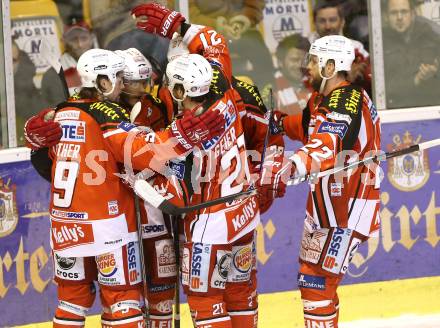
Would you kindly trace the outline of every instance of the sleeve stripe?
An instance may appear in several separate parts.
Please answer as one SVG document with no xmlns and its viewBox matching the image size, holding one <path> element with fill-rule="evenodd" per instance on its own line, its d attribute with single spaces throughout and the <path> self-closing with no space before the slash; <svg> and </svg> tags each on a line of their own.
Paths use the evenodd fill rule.
<svg viewBox="0 0 440 328">
<path fill-rule="evenodd" d="M 112 127 L 116 126 L 120 124 L 119 122 L 107 122 L 100 125 L 101 128 L 110 126 Z"/>
<path fill-rule="evenodd" d="M 247 111 L 246 116 L 255 120 L 266 125 L 268 125 L 268 120 L 264 118 L 248 112 Z"/>
<path fill-rule="evenodd" d="M 126 133 L 126 131 L 122 129 L 119 128 L 105 133 L 103 135 L 104 138 L 107 138 L 113 135 L 122 133 Z"/>
<path fill-rule="evenodd" d="M 204 29 L 204 26 L 201 25 L 191 24 L 191 27 L 188 29 L 183 38 L 183 42 L 185 45 L 189 45 L 195 37 L 200 31 Z"/>
<path fill-rule="evenodd" d="M 296 168 L 295 176 L 303 176 L 307 174 L 307 170 L 299 155 L 295 154 L 288 159 L 290 160 L 295 164 Z"/>
</svg>

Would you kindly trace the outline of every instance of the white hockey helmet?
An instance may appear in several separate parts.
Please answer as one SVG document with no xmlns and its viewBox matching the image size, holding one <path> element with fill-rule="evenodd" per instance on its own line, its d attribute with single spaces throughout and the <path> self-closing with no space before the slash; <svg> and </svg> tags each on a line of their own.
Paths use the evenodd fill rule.
<svg viewBox="0 0 440 328">
<path fill-rule="evenodd" d="M 178 57 L 184 55 L 189 54 L 189 50 L 185 43 L 183 42 L 183 38 L 179 33 L 175 32 L 169 44 L 167 55 L 168 62 L 172 61 Z"/>
<path fill-rule="evenodd" d="M 335 63 L 335 72 L 344 71 L 350 71 L 353 62 L 355 58 L 355 50 L 353 44 L 351 40 L 343 36 L 339 35 L 328 35 L 330 36 L 325 36 L 314 41 L 311 46 L 309 52 L 310 55 L 314 55 L 318 57 L 318 62 L 320 71 L 324 68 L 328 60 L 332 59 Z"/>
<path fill-rule="evenodd" d="M 138 49 L 134 48 L 130 48 L 125 50 L 116 50 L 115 53 L 123 57 L 125 61 L 124 75 L 124 79 L 129 81 L 150 80 L 152 75 L 152 65 L 148 60 Z"/>
<path fill-rule="evenodd" d="M 98 75 L 103 75 L 108 77 L 114 88 L 116 81 L 117 73 L 123 71 L 125 66 L 124 58 L 115 53 L 115 52 L 103 49 L 90 49 L 83 53 L 80 57 L 77 64 L 77 70 L 81 78 L 82 83 L 82 87 L 95 88 L 100 91 L 97 85 L 97 79 Z"/>
<path fill-rule="evenodd" d="M 209 90 L 213 76 L 212 68 L 210 64 L 203 56 L 196 54 L 189 54 L 185 55 L 181 55 L 167 64 L 166 72 L 167 84 L 173 98 L 177 101 L 183 100 L 186 96 L 193 97 L 201 96 L 207 94 Z M 173 91 L 176 84 L 181 84 L 184 89 L 184 93 L 182 99 L 176 99 Z"/>
</svg>

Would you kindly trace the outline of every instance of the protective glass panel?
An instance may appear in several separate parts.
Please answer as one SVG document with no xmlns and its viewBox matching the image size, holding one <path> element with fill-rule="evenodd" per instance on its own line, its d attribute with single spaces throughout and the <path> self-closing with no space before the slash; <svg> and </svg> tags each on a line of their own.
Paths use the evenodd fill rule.
<svg viewBox="0 0 440 328">
<path fill-rule="evenodd" d="M 440 50 L 440 7 L 439 2 L 400 0 L 382 1 L 383 35 L 383 50 L 386 98 L 387 108 L 391 109 L 396 108 L 431 106 L 440 104 L 439 92 L 440 88 L 439 60 Z"/>
<path fill-rule="evenodd" d="M 8 144 L 7 123 L 7 115 L 6 92 L 6 86 L 5 75 L 4 60 L 1 60 L 0 63 L 0 149 L 6 148 Z M 5 58 L 4 54 L 4 50 L 3 24 L 0 24 L 0 58 Z M 0 17 L 4 16 L 3 15 L 2 10 L 2 6 L 0 6 Z"/>
<path fill-rule="evenodd" d="M 298 113 L 304 108 L 313 88 L 306 74 L 304 58 L 310 47 L 310 43 L 322 36 L 332 34 L 343 34 L 356 40 L 356 58 L 353 71 L 349 78 L 365 87 L 367 91 L 371 91 L 371 74 L 368 50 L 368 21 L 366 1 L 344 1 L 339 12 L 336 8 L 327 8 L 320 11 L 315 23 L 312 9 L 319 4 L 315 1 L 223 1 L 210 2 L 190 0 L 189 15 L 192 23 L 211 26 L 224 35 L 228 42 L 234 75 L 239 79 L 257 85 L 266 105 L 270 104 L 269 89 L 272 88 L 277 108 L 289 114 Z"/>
</svg>

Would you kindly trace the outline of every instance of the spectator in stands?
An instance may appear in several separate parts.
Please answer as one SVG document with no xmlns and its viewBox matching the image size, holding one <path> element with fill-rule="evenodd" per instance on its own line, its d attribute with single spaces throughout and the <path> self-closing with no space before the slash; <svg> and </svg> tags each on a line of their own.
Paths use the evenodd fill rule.
<svg viewBox="0 0 440 328">
<path fill-rule="evenodd" d="M 318 38 L 329 35 L 343 35 L 343 32 L 345 24 L 345 18 L 341 1 L 334 0 L 326 1 L 321 0 L 317 2 L 313 12 L 314 20 L 316 31 L 310 35 L 309 40 L 311 43 Z M 351 39 L 355 48 L 355 52 L 356 58 L 352 65 L 352 68 L 348 75 L 348 80 L 365 88 L 369 93 L 371 90 L 371 69 L 369 59 L 369 54 L 365 49 L 362 43 L 356 40 Z"/>
<path fill-rule="evenodd" d="M 40 111 L 41 107 L 41 96 L 35 85 L 34 86 L 33 78 L 36 72 L 36 67 L 26 53 L 26 52 L 20 50 L 14 39 L 13 38 L 12 43 L 13 73 L 14 73 L 14 85 L 15 99 L 17 143 L 19 146 L 23 146 L 25 141 L 23 131 L 26 120 Z"/>
<path fill-rule="evenodd" d="M 152 79 L 157 83 L 160 81 L 168 62 L 166 56 L 169 45 L 169 39 L 165 38 L 136 29 L 135 24 L 135 20 L 128 14 L 132 8 L 139 4 L 151 2 L 152 0 L 101 0 L 99 1 L 89 1 L 89 7 L 92 18 L 93 26 L 102 47 L 109 50 L 125 50 L 131 48 L 136 48 L 149 60 L 153 67 L 153 75 Z M 173 8 L 174 4 L 174 0 L 154 0 L 157 2 L 169 8 Z"/>
<path fill-rule="evenodd" d="M 61 64 L 63 68 L 70 95 L 72 95 L 81 88 L 81 83 L 80 78 L 76 69 L 77 59 L 86 51 L 95 47 L 95 38 L 89 26 L 83 21 L 76 21 L 74 18 L 71 25 L 65 26 L 63 37 L 65 51 L 60 59 Z M 50 68 L 43 76 L 41 88 L 42 96 L 46 102 L 46 106 L 53 106 L 65 100 L 63 89 L 63 86 L 57 74 L 53 68 Z"/>
<path fill-rule="evenodd" d="M 189 6 L 191 22 L 202 25 L 215 27 L 218 32 L 223 34 L 228 40 L 228 44 L 235 75 L 241 77 L 245 76 L 251 79 L 253 84 L 257 85 L 262 93 L 265 93 L 264 89 L 273 83 L 272 77 L 274 69 L 271 55 L 258 28 L 256 27 L 263 18 L 263 12 L 265 5 L 265 0 L 223 0 L 215 1 L 189 0 Z"/>
<path fill-rule="evenodd" d="M 284 38 L 278 45 L 276 51 L 277 64 L 279 69 L 275 73 L 275 84 L 274 88 L 277 101 L 277 109 L 289 115 L 300 113 L 306 105 L 309 97 L 311 93 L 311 89 L 308 85 L 307 77 L 302 66 L 305 57 L 309 50 L 310 46 L 308 39 L 298 34 L 294 34 Z"/>
<path fill-rule="evenodd" d="M 439 95 L 440 85 L 440 79 L 438 75 L 440 50 L 440 37 L 432 29 L 428 23 L 416 19 L 414 3 L 409 0 L 387 0 L 382 11 L 386 16 L 387 25 L 384 29 L 383 37 L 384 53 L 384 62 L 386 90 L 387 108 L 393 108 L 436 105 L 440 103 Z"/>
</svg>

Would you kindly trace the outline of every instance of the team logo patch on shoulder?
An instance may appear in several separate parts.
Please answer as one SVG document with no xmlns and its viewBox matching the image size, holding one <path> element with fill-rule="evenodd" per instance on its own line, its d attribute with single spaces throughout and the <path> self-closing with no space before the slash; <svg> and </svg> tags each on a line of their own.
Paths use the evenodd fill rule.
<svg viewBox="0 0 440 328">
<path fill-rule="evenodd" d="M 338 123 L 328 122 L 324 121 L 319 127 L 317 133 L 329 133 L 337 135 L 342 139 L 343 139 L 348 129 L 348 126 L 344 123 Z"/>
<path fill-rule="evenodd" d="M 63 120 L 61 125 L 63 134 L 60 140 L 62 142 L 83 142 L 83 144 L 86 140 L 86 125 L 84 121 Z"/>
<path fill-rule="evenodd" d="M 127 132 L 128 132 L 133 129 L 136 128 L 136 125 L 132 124 L 128 122 L 122 122 L 118 125 L 118 129 L 119 128 Z"/>
<path fill-rule="evenodd" d="M 169 170 L 170 175 L 175 175 L 179 180 L 183 180 L 184 179 L 185 171 L 185 163 L 184 161 L 180 161 L 176 162 L 170 161 L 169 164 Z"/>
</svg>

